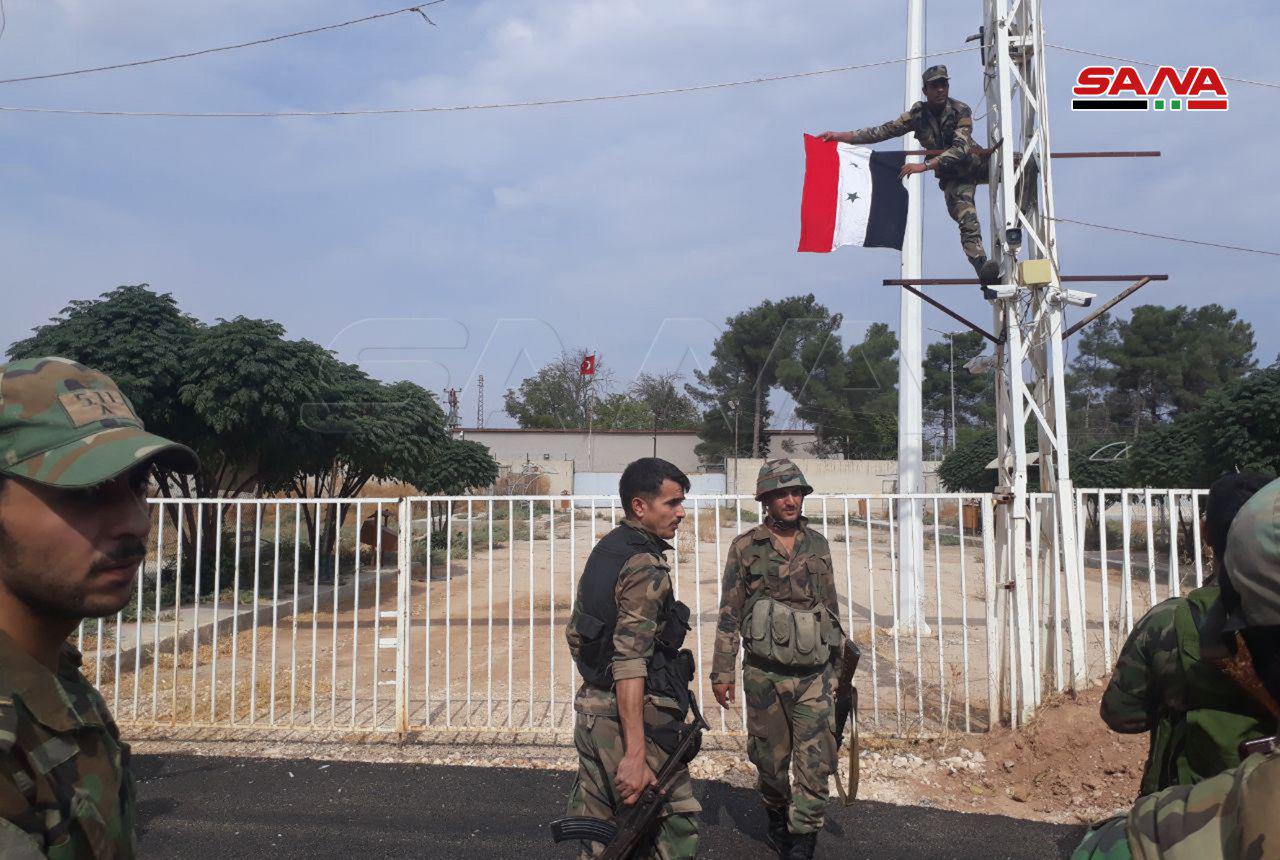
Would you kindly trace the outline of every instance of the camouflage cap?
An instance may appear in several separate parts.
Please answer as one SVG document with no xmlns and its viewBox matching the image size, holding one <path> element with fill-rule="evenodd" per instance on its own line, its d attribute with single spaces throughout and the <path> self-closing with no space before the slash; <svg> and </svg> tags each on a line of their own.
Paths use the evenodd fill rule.
<svg viewBox="0 0 1280 860">
<path fill-rule="evenodd" d="M 775 490 L 787 487 L 800 487 L 806 495 L 813 492 L 813 488 L 806 481 L 800 469 L 789 458 L 779 458 L 767 461 L 762 465 L 757 478 L 755 500 L 760 501 L 765 494 Z"/>
<path fill-rule="evenodd" d="M 113 478 L 137 465 L 151 460 L 178 472 L 194 472 L 199 462 L 191 449 L 146 431 L 129 401 L 108 376 L 65 358 L 47 357 L 0 364 L 0 475 L 19 477 L 51 486 L 73 488 L 93 486 Z"/>
<path fill-rule="evenodd" d="M 1234 614 L 1230 628 L 1280 626 L 1280 480 L 1276 480 L 1261 489 L 1241 508 L 1230 528 L 1226 556 L 1226 567 L 1232 584 L 1240 596 L 1240 607 Z"/>
<path fill-rule="evenodd" d="M 935 65 L 926 69 L 922 75 L 922 83 L 926 85 L 933 80 L 949 80 L 948 68 L 944 65 Z"/>
</svg>

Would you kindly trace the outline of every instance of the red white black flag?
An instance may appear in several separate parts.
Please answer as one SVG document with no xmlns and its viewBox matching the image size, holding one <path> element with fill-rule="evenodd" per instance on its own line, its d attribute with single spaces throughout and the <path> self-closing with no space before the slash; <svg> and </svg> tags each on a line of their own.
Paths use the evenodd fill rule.
<svg viewBox="0 0 1280 860">
<path fill-rule="evenodd" d="M 829 252 L 842 245 L 855 245 L 901 249 L 905 232 L 908 198 L 906 189 L 898 175 L 906 159 L 904 152 L 875 152 L 867 147 L 822 140 L 805 134 L 806 166 L 803 188 L 799 252 Z"/>
</svg>

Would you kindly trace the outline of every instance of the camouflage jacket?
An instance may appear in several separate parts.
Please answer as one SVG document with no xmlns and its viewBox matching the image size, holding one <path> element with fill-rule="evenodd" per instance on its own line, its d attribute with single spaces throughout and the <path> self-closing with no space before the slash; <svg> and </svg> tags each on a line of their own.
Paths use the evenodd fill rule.
<svg viewBox="0 0 1280 860">
<path fill-rule="evenodd" d="M 1241 763 L 1236 750 L 1242 741 L 1271 734 L 1270 720 L 1256 703 L 1217 668 L 1215 660 L 1226 653 L 1221 640 L 1226 616 L 1217 586 L 1206 586 L 1156 605 L 1138 622 L 1122 648 L 1099 710 L 1104 721 L 1115 731 L 1125 733 L 1152 732 L 1150 751 L 1139 793 L 1148 794 L 1177 784 L 1193 784 Z"/>
<path fill-rule="evenodd" d="M 778 582 L 771 596 L 778 601 L 802 608 L 815 607 L 821 599 L 836 620 L 839 613 L 830 549 L 826 538 L 819 532 L 809 527 L 805 518 L 801 518 L 801 527 L 791 554 L 785 554 L 779 541 L 764 523 L 736 537 L 730 546 L 723 575 L 720 608 L 711 675 L 712 684 L 734 683 L 737 656 L 741 645 L 741 630 L 744 608 L 750 598 L 764 587 L 765 578 L 771 569 L 776 571 Z"/>
<path fill-rule="evenodd" d="M 944 150 L 937 158 L 936 176 L 941 180 L 979 168 L 981 160 L 974 150 L 972 114 L 969 106 L 962 102 L 949 98 L 941 113 L 935 116 L 924 101 L 917 102 L 899 117 L 881 125 L 854 131 L 850 142 L 856 144 L 873 144 L 912 133 L 922 148 L 929 150 Z"/>
<path fill-rule="evenodd" d="M 624 518 L 619 527 L 634 529 L 648 538 L 649 550 L 635 555 L 625 562 L 617 578 L 614 594 L 618 615 L 613 637 L 614 655 L 612 669 L 614 681 L 646 677 L 648 662 L 652 658 L 661 621 L 661 610 L 672 590 L 670 567 L 665 558 L 665 552 L 673 549 L 669 544 L 647 531 L 634 519 Z M 617 714 L 616 696 L 613 691 L 584 685 L 579 688 L 575 700 L 575 711 L 588 714 L 613 716 Z M 571 654 L 577 659 L 581 642 L 577 624 L 580 602 L 575 602 L 574 611 L 567 626 L 566 636 Z M 648 699 L 659 706 L 679 708 L 674 700 L 650 695 Z"/>
<path fill-rule="evenodd" d="M 1072 856 L 1074 860 L 1240 860 L 1272 856 L 1280 838 L 1280 753 L 1252 755 L 1241 765 L 1194 786 L 1179 785 L 1140 799 L 1127 815 L 1115 817 L 1092 827 Z"/>
<path fill-rule="evenodd" d="M 70 644 L 64 645 L 56 676 L 18 647 L 6 634 L 0 632 L 0 856 L 7 858 L 131 858 L 136 855 L 134 783 L 129 769 L 129 746 L 121 741 L 118 730 L 99 692 L 80 674 L 81 656 Z"/>
</svg>

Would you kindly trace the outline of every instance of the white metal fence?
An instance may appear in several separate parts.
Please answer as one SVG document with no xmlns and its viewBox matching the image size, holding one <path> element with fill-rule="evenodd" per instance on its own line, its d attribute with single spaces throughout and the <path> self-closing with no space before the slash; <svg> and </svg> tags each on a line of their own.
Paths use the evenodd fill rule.
<svg viewBox="0 0 1280 860">
<path fill-rule="evenodd" d="M 122 721 L 158 724 L 376 730 L 464 728 L 513 732 L 568 730 L 578 678 L 564 639 L 579 574 L 592 547 L 623 515 L 612 496 L 525 496 L 376 499 L 153 500 L 152 544 L 131 603 L 114 618 L 86 621 L 78 636 L 87 672 Z M 830 542 L 844 623 L 865 654 L 858 678 L 863 729 L 901 734 L 983 730 L 1014 714 L 1020 691 L 1034 700 L 1069 683 L 1072 651 L 1065 629 L 1073 611 L 1084 619 L 1083 658 L 1094 676 L 1109 670 L 1116 645 L 1149 604 L 1203 576 L 1196 519 L 1201 492 L 1082 489 L 1079 495 L 1084 556 L 1079 607 L 1067 606 L 1064 569 L 1052 530 L 1054 511 L 1048 496 L 1034 496 L 1029 511 L 1028 609 L 1020 613 L 1014 583 L 1000 582 L 991 496 L 976 494 L 916 495 L 925 520 L 917 623 L 900 607 L 896 504 L 902 495 L 810 495 L 805 513 Z M 718 731 L 742 731 L 743 711 L 723 712 L 709 698 L 709 679 L 724 564 L 733 537 L 760 522 L 759 505 L 746 497 L 691 496 L 669 559 L 676 596 L 690 606 L 694 623 L 687 644 L 699 658 L 695 690 Z M 1030 654 L 1019 648 L 1020 625 L 1029 626 Z"/>
</svg>

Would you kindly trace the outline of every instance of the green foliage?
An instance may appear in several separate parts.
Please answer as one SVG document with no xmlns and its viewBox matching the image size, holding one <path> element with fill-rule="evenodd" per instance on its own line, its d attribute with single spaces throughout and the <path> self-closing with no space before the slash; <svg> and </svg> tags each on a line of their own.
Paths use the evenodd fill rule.
<svg viewBox="0 0 1280 860">
<path fill-rule="evenodd" d="M 995 419 L 994 375 L 986 372 L 974 373 L 965 368 L 966 363 L 984 354 L 987 348 L 987 341 L 981 334 L 974 332 L 955 333 L 946 340 L 930 344 L 927 348 L 923 364 L 922 392 L 925 417 L 928 422 L 939 426 L 942 438 L 948 442 L 943 448 L 953 447 L 958 440 L 950 438 L 952 402 L 952 384 L 954 380 L 957 433 L 963 427 L 991 427 Z"/>
<path fill-rule="evenodd" d="M 1206 486 L 1222 474 L 1233 471 L 1257 470 L 1274 474 L 1280 471 L 1280 367 L 1271 367 L 1253 373 L 1207 396 L 1196 411 L 1180 416 L 1171 423 L 1145 431 L 1134 444 L 1129 457 L 1130 480 L 1139 481 L 1141 486 L 1164 487 Z"/>
<path fill-rule="evenodd" d="M 1125 436 L 1134 438 L 1144 427 L 1165 422 L 1196 410 L 1208 394 L 1245 375 L 1256 366 L 1253 356 L 1255 343 L 1252 325 L 1238 319 L 1235 312 L 1212 303 L 1199 308 L 1148 305 L 1136 307 L 1128 320 L 1115 322 L 1104 316 L 1082 331 L 1068 381 L 1072 406 L 1071 427 L 1092 442 Z"/>
<path fill-rule="evenodd" d="M 825 339 L 833 328 L 831 313 L 810 295 L 765 301 L 726 320 L 726 327 L 712 348 L 713 365 L 707 372 L 695 371 L 696 385 L 687 386 L 688 393 L 704 408 L 699 444 L 694 450 L 705 461 L 717 460 L 727 456 L 765 456 L 769 453 L 768 424 L 772 413 L 768 404 L 769 395 L 779 383 L 779 373 L 784 361 L 795 356 L 811 338 Z M 735 422 L 739 424 L 737 451 L 733 445 Z"/>
<path fill-rule="evenodd" d="M 564 353 L 554 361 L 539 369 L 535 375 L 522 381 L 517 390 L 508 390 L 504 396 L 505 411 L 524 428 L 586 428 L 588 424 L 588 409 L 601 391 L 609 388 L 611 377 L 603 362 L 597 357 L 594 376 L 582 376 L 579 371 L 583 360 L 591 353 L 583 348 Z"/>
<path fill-rule="evenodd" d="M 441 443 L 430 456 L 420 461 L 406 474 L 411 483 L 424 493 L 431 495 L 460 495 L 471 489 L 490 485 L 497 479 L 499 468 L 488 449 L 480 443 L 468 440 L 454 439 Z"/>
<path fill-rule="evenodd" d="M 829 321 L 826 336 L 809 337 L 799 342 L 798 353 L 780 361 L 779 381 L 797 403 L 796 413 L 799 418 L 813 425 L 822 444 L 850 459 L 882 459 L 896 457 L 897 444 L 896 335 L 882 322 L 869 326 L 862 342 L 844 350 L 841 339 L 834 331 L 841 321 L 838 315 Z"/>
<path fill-rule="evenodd" d="M 970 435 L 962 440 L 943 458 L 938 468 L 938 476 L 947 492 L 993 492 L 997 483 L 997 471 L 986 467 L 996 459 L 997 451 L 995 432 L 984 432 Z"/>
</svg>

